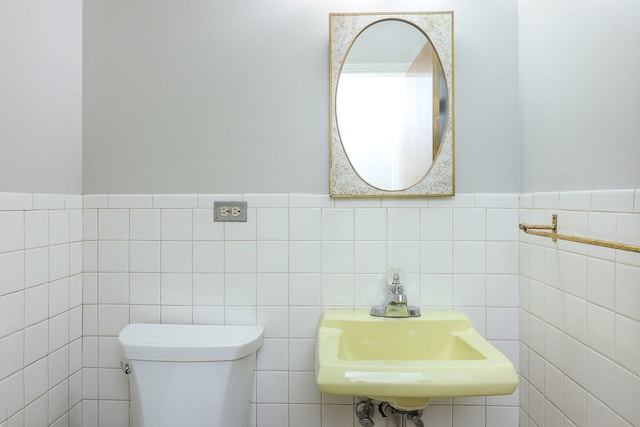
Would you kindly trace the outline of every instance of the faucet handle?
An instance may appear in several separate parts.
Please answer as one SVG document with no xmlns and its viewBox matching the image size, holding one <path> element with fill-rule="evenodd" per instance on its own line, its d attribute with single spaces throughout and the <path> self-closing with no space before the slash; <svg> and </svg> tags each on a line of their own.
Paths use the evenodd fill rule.
<svg viewBox="0 0 640 427">
<path fill-rule="evenodd" d="M 390 286 L 394 286 L 401 285 L 405 281 L 406 275 L 404 269 L 400 267 L 396 268 L 397 267 L 391 267 L 387 273 L 387 281 Z"/>
</svg>

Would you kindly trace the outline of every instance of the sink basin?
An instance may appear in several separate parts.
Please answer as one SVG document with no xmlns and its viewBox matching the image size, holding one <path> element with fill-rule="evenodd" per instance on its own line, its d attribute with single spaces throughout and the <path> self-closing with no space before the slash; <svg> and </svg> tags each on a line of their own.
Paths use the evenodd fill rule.
<svg viewBox="0 0 640 427">
<path fill-rule="evenodd" d="M 323 392 L 331 394 L 362 396 L 388 402 L 397 409 L 413 410 L 425 407 L 430 398 L 487 395 L 500 395 L 513 393 L 518 384 L 518 378 L 513 365 L 506 357 L 479 334 L 465 315 L 456 310 L 425 310 L 418 318 L 385 318 L 369 316 L 369 310 L 328 310 L 322 314 L 317 334 L 316 355 L 316 375 L 318 386 Z"/>
</svg>

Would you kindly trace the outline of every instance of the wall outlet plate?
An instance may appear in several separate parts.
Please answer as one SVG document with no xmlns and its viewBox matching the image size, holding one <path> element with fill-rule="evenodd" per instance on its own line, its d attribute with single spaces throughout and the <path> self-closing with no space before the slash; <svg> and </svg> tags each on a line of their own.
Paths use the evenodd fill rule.
<svg viewBox="0 0 640 427">
<path fill-rule="evenodd" d="M 214 201 L 214 222 L 247 222 L 247 201 Z"/>
</svg>

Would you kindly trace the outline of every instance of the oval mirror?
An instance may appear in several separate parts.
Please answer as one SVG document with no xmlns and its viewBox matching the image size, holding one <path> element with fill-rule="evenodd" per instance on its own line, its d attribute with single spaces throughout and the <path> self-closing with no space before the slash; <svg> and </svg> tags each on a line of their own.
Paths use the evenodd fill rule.
<svg viewBox="0 0 640 427">
<path fill-rule="evenodd" d="M 337 197 L 450 196 L 454 194 L 453 48 L 453 12 L 426 12 L 418 13 L 330 14 L 330 196 Z"/>
<path fill-rule="evenodd" d="M 347 156 L 356 173 L 371 186 L 384 190 L 403 190 L 420 182 L 428 172 L 439 147 L 446 113 L 446 92 L 440 92 L 440 82 L 443 78 L 439 59 L 428 38 L 420 29 L 405 21 L 394 19 L 389 19 L 376 22 L 364 29 L 356 38 L 349 50 L 340 72 L 336 94 L 336 111 L 338 131 Z"/>
</svg>

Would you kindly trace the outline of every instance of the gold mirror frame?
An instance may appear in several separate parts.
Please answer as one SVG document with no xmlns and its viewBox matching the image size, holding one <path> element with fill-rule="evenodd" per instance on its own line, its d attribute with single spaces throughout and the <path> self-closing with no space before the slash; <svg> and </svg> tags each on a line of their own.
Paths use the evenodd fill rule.
<svg viewBox="0 0 640 427">
<path fill-rule="evenodd" d="M 334 13 L 330 14 L 330 67 L 329 71 L 330 85 L 330 197 L 402 197 L 451 196 L 455 195 L 454 156 L 454 96 L 453 73 L 453 12 L 442 12 L 392 13 L 366 13 L 352 14 Z M 343 64 L 352 45 L 360 33 L 376 22 L 391 19 L 396 19 L 414 25 L 426 35 L 439 57 L 446 85 L 447 97 L 446 121 L 438 152 L 428 172 L 418 183 L 406 189 L 394 191 L 382 190 L 372 186 L 362 179 L 354 169 L 348 158 L 339 134 L 335 107 L 338 81 Z"/>
</svg>

